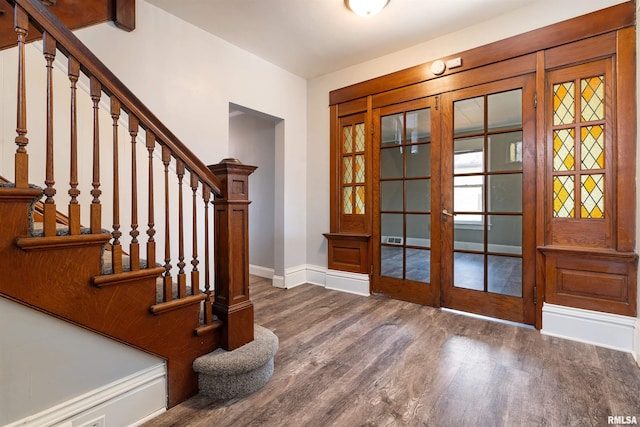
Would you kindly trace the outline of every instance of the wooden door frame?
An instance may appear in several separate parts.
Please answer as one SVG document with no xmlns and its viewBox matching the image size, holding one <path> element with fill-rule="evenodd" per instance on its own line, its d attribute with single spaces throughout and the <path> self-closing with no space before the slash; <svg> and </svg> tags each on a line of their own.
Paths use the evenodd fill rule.
<svg viewBox="0 0 640 427">
<path fill-rule="evenodd" d="M 520 298 L 486 292 L 482 295 L 488 306 L 486 310 L 477 310 L 478 291 L 453 287 L 453 221 L 438 215 L 442 221 L 441 284 L 441 306 L 526 324 L 535 324 L 535 316 L 536 236 L 535 232 L 536 194 L 536 163 L 537 141 L 535 125 L 535 73 L 530 73 L 522 76 L 490 82 L 481 85 L 443 94 L 441 104 L 442 127 L 443 131 L 441 145 L 444 156 L 448 149 L 453 156 L 452 147 L 444 148 L 453 143 L 453 104 L 459 94 L 463 100 L 481 95 L 522 88 L 522 121 L 523 143 L 522 194 L 522 223 L 523 227 L 522 256 L 522 301 L 515 301 Z M 453 178 L 453 162 L 448 155 L 440 161 L 441 167 L 440 209 L 446 209 L 453 212 L 453 192 L 445 188 Z M 518 315 L 514 315 L 514 311 L 518 311 Z M 488 212 L 488 206 L 483 210 Z"/>
</svg>

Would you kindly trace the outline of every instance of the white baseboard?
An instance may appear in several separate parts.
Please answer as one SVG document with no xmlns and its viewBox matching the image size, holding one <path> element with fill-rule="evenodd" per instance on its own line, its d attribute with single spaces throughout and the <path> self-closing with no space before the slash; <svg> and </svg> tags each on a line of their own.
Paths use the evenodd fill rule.
<svg viewBox="0 0 640 427">
<path fill-rule="evenodd" d="M 287 290 L 303 284 L 307 283 L 307 269 L 305 264 L 285 269 L 284 286 Z"/>
<path fill-rule="evenodd" d="M 640 366 L 640 318 L 636 318 L 635 327 L 634 341 L 634 345 L 633 356 L 639 366 Z"/>
<path fill-rule="evenodd" d="M 29 426 L 58 425 L 73 427 L 84 426 L 102 420 L 104 426 L 119 425 L 138 425 L 154 416 L 158 415 L 166 410 L 167 385 L 165 364 L 160 364 L 129 376 L 97 389 L 91 391 L 41 412 L 11 423 L 6 427 Z"/>
<path fill-rule="evenodd" d="M 283 276 L 273 275 L 272 280 L 272 286 L 283 289 L 285 288 L 284 279 L 284 277 Z"/>
<path fill-rule="evenodd" d="M 355 273 L 333 270 L 327 270 L 325 288 L 365 296 L 370 296 L 370 289 L 369 276 L 366 274 Z"/>
<path fill-rule="evenodd" d="M 264 278 L 271 279 L 274 277 L 274 273 L 275 273 L 273 268 L 264 267 L 250 264 L 249 267 L 249 274 Z"/>
<path fill-rule="evenodd" d="M 329 270 L 325 267 L 308 264 L 305 264 L 285 269 L 285 277 L 273 276 L 273 287 L 289 289 L 304 284 L 312 284 L 326 287 L 328 289 L 336 290 L 349 293 L 366 296 L 370 295 L 369 288 L 369 276 L 365 274 L 354 273 L 334 270 Z"/>
<path fill-rule="evenodd" d="M 326 279 L 327 269 L 324 267 L 313 265 L 306 265 L 307 275 L 307 283 L 322 286 L 326 286 Z"/>
<path fill-rule="evenodd" d="M 637 318 L 549 304 L 545 303 L 542 309 L 542 334 L 568 339 L 631 353 L 634 353 L 634 335 L 637 335 Z"/>
</svg>

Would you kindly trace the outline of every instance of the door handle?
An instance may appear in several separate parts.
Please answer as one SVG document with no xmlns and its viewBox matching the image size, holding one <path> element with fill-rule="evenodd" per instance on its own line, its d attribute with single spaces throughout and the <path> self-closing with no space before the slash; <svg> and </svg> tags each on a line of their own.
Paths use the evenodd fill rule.
<svg viewBox="0 0 640 427">
<path fill-rule="evenodd" d="M 453 217 L 456 215 L 451 213 L 446 209 L 443 209 L 442 212 L 442 214 L 452 217 Z"/>
</svg>

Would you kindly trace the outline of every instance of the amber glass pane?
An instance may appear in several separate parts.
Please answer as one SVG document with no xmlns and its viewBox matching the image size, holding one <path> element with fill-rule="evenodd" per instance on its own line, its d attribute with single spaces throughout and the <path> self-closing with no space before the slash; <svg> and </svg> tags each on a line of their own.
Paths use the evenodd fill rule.
<svg viewBox="0 0 640 427">
<path fill-rule="evenodd" d="M 348 157 L 343 157 L 343 183 L 348 184 L 346 183 L 351 183 L 353 180 L 352 158 L 351 156 L 346 156 Z"/>
<path fill-rule="evenodd" d="M 604 169 L 604 125 L 599 125 L 597 126 L 585 126 L 581 128 L 581 147 L 582 169 Z"/>
<path fill-rule="evenodd" d="M 355 182 L 358 183 L 364 183 L 365 179 L 365 162 L 364 155 L 356 155 L 355 158 Z"/>
<path fill-rule="evenodd" d="M 356 132 L 355 149 L 356 152 L 363 152 L 365 149 L 365 142 L 364 123 L 360 123 L 355 125 Z"/>
<path fill-rule="evenodd" d="M 353 212 L 353 207 L 352 194 L 353 190 L 352 187 L 343 187 L 343 213 L 346 214 L 352 214 Z"/>
<path fill-rule="evenodd" d="M 352 127 L 350 126 L 347 126 L 343 127 L 343 150 L 344 154 L 351 153 L 353 149 L 352 136 Z"/>
<path fill-rule="evenodd" d="M 363 186 L 358 186 L 356 187 L 355 188 L 355 214 L 364 214 L 365 212 L 365 187 Z"/>
<path fill-rule="evenodd" d="M 604 76 L 598 76 L 590 78 L 581 79 L 581 117 L 583 122 L 589 121 L 600 120 L 604 120 Z"/>
<path fill-rule="evenodd" d="M 581 175 L 581 218 L 604 218 L 604 174 L 593 174 L 589 175 Z"/>
<path fill-rule="evenodd" d="M 574 181 L 574 176 L 555 176 L 553 180 L 553 186 L 554 192 L 553 196 L 554 212 L 553 216 L 560 218 L 573 218 L 575 209 L 574 190 L 575 186 Z"/>
<path fill-rule="evenodd" d="M 555 84 L 553 88 L 554 99 L 553 104 L 553 125 L 561 125 L 574 123 L 575 119 L 575 95 L 574 82 L 564 82 L 566 83 Z"/>
<path fill-rule="evenodd" d="M 563 129 L 555 131 L 553 141 L 554 150 L 553 163 L 554 171 L 564 171 L 573 170 L 575 165 L 575 133 L 574 129 Z"/>
</svg>

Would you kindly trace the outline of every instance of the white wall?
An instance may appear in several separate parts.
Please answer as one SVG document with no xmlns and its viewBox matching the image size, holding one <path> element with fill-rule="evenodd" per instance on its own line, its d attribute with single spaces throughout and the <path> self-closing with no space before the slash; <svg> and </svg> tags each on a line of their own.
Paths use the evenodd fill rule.
<svg viewBox="0 0 640 427">
<path fill-rule="evenodd" d="M 0 298 L 0 425 L 6 425 L 60 405 L 57 412 L 63 417 L 77 415 L 78 406 L 72 408 L 70 401 L 77 397 L 104 387 L 123 378 L 161 365 L 164 372 L 164 361 L 160 359 L 54 318 Z M 166 381 L 163 377 L 157 394 L 158 388 L 137 408 L 127 414 L 127 425 L 165 408 L 165 395 Z M 92 405 L 104 403 L 94 399 Z"/>
<path fill-rule="evenodd" d="M 274 271 L 274 267 L 275 185 L 275 127 L 278 120 L 265 118 L 249 112 L 239 112 L 239 114 L 232 114 L 229 119 L 229 155 L 234 158 L 242 159 L 242 163 L 259 167 L 249 178 L 249 198 L 252 202 L 249 206 L 249 261 L 252 268 L 271 272 L 265 277 L 272 278 Z"/>
</svg>

